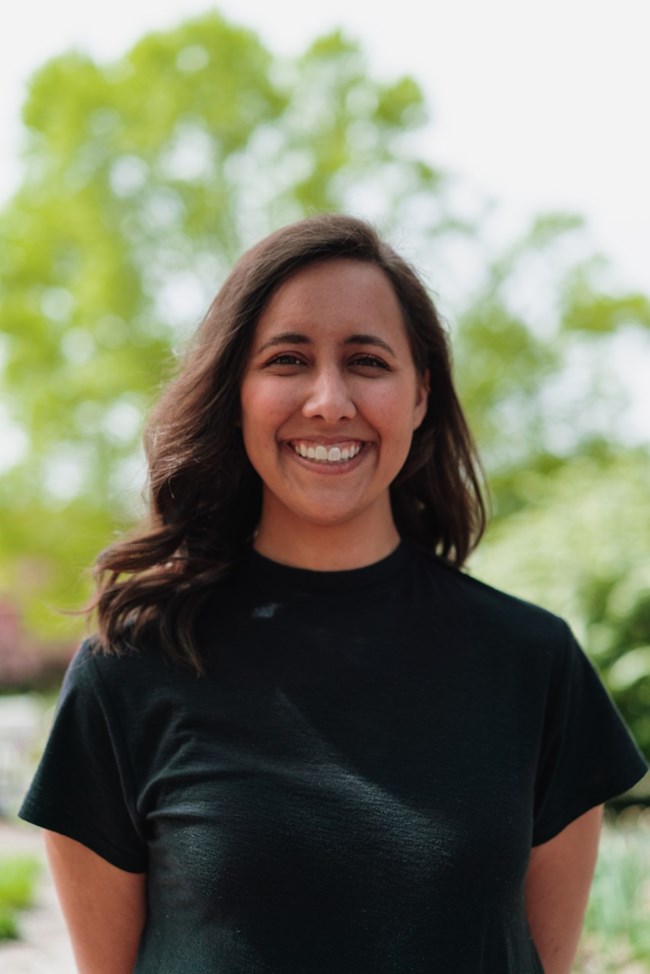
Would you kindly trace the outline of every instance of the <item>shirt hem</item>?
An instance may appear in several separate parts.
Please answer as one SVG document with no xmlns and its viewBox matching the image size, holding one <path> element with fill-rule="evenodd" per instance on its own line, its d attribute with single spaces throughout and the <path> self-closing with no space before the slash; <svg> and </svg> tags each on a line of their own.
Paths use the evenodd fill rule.
<svg viewBox="0 0 650 974">
<path fill-rule="evenodd" d="M 648 764 L 640 761 L 629 767 L 616 778 L 600 783 L 592 788 L 552 819 L 550 823 L 534 829 L 533 834 L 532 847 L 540 845 L 552 839 L 576 819 L 591 809 L 629 790 L 643 778 L 648 770 Z"/>
<path fill-rule="evenodd" d="M 59 810 L 35 803 L 28 798 L 24 801 L 17 814 L 20 819 L 34 825 L 65 836 L 79 842 L 116 867 L 129 873 L 145 873 L 147 868 L 147 857 L 136 857 L 115 847 L 110 843 L 93 834 L 66 811 Z"/>
</svg>

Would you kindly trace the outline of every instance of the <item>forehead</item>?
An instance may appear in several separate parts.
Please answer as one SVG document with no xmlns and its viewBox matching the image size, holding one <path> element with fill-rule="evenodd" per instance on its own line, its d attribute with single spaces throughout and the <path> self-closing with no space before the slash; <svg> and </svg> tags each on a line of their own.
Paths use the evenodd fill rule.
<svg viewBox="0 0 650 974">
<path fill-rule="evenodd" d="M 256 330 L 258 339 L 276 327 L 284 329 L 288 325 L 309 329 L 335 328 L 339 330 L 365 328 L 370 325 L 399 333 L 406 339 L 406 331 L 403 314 L 391 281 L 382 269 L 373 263 L 346 258 L 336 258 L 311 263 L 295 272 L 275 290 L 261 313 Z"/>
</svg>

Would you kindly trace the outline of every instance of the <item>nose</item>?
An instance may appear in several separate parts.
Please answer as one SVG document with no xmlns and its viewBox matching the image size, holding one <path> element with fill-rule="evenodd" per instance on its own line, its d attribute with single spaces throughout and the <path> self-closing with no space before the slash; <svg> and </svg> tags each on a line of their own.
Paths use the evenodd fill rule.
<svg viewBox="0 0 650 974">
<path fill-rule="evenodd" d="M 307 418 L 319 418 L 328 423 L 335 424 L 344 419 L 352 419 L 356 414 L 357 410 L 345 375 L 337 367 L 326 367 L 315 373 L 302 409 L 303 415 Z"/>
</svg>

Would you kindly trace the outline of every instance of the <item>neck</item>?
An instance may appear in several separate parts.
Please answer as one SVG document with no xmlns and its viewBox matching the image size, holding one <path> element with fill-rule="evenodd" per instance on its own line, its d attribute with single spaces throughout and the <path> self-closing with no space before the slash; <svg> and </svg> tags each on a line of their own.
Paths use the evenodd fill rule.
<svg viewBox="0 0 650 974">
<path fill-rule="evenodd" d="M 334 525 L 303 525 L 299 533 L 291 535 L 277 526 L 261 523 L 253 548 L 265 557 L 285 565 L 319 571 L 348 570 L 367 566 L 381 560 L 393 552 L 399 543 L 400 539 L 392 519 L 389 524 L 384 524 L 382 530 L 362 531 L 348 524 Z"/>
</svg>

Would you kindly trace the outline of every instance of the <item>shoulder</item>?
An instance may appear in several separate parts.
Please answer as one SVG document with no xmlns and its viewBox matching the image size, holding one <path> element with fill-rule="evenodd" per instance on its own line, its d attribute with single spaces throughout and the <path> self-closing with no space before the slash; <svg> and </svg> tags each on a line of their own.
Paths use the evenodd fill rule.
<svg viewBox="0 0 650 974">
<path fill-rule="evenodd" d="M 496 588 L 453 566 L 433 553 L 416 546 L 411 546 L 416 575 L 425 587 L 435 592 L 447 610 L 471 629 L 482 634 L 483 640 L 497 645 L 524 646 L 563 658 L 572 640 L 570 629 L 564 620 L 549 610 Z"/>
<path fill-rule="evenodd" d="M 62 695 L 78 692 L 89 693 L 102 698 L 110 697 L 116 693 L 123 694 L 125 690 L 151 687 L 171 674 L 172 666 L 151 636 L 131 640 L 127 637 L 107 650 L 95 633 L 82 641 L 69 665 L 62 686 Z"/>
</svg>

